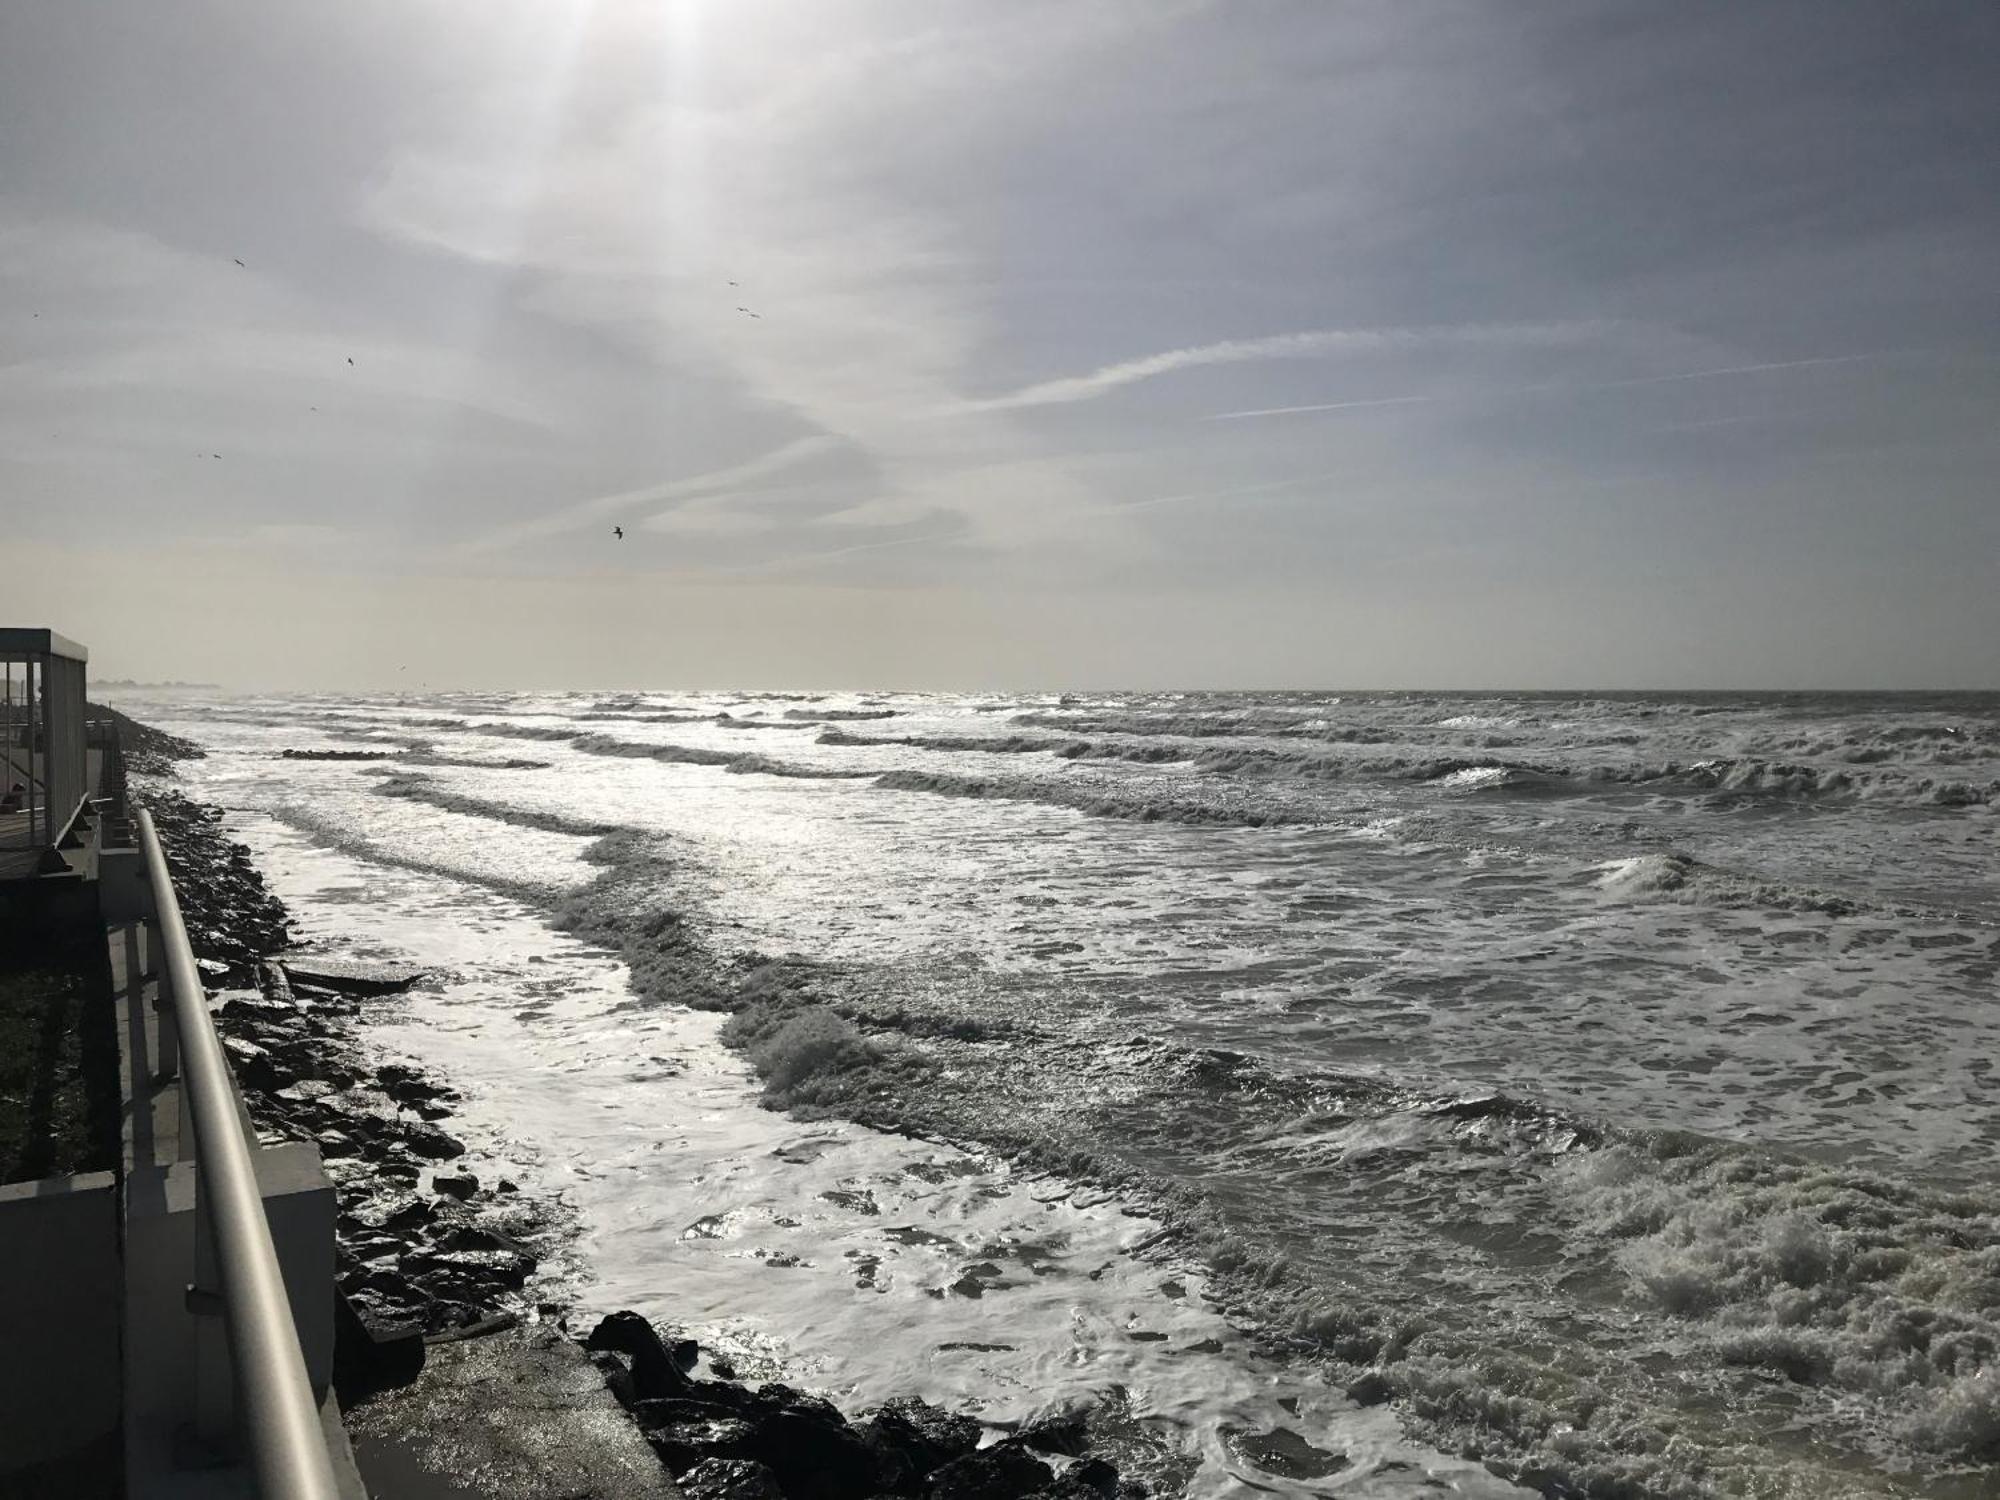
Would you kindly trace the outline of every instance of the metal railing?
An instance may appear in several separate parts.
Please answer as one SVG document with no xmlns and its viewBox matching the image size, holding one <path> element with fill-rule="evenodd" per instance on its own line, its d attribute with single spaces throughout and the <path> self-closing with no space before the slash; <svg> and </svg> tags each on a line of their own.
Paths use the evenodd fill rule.
<svg viewBox="0 0 2000 1500">
<path fill-rule="evenodd" d="M 204 1290 L 219 1292 L 233 1378 L 236 1426 L 256 1480 L 258 1494 L 268 1500 L 337 1500 L 338 1490 L 230 1074 L 212 1020 L 152 815 L 141 809 L 137 819 L 140 842 L 155 902 L 179 1051 L 181 1087 L 194 1137 L 198 1226 L 207 1230 L 218 1287 Z"/>
</svg>

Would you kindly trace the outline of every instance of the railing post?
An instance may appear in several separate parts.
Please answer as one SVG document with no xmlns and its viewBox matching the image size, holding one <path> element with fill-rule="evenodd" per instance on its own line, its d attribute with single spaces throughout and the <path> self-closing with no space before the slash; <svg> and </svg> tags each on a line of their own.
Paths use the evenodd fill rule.
<svg viewBox="0 0 2000 1500">
<path fill-rule="evenodd" d="M 186 1290 L 186 1308 L 193 1321 L 193 1432 L 203 1452 L 214 1455 L 226 1454 L 232 1445 L 234 1416 L 228 1345 L 213 1234 L 201 1173 L 196 1167 L 194 1279 Z"/>
<path fill-rule="evenodd" d="M 172 971 L 165 961 L 164 944 L 157 916 L 146 920 L 143 926 L 147 960 L 156 982 L 155 1000 L 157 1081 L 163 1082 L 175 1078 L 179 1071 L 178 1027 L 175 1012 Z M 185 1144 L 190 1129 L 186 1096 L 183 1090 L 180 1106 L 181 1139 Z"/>
<path fill-rule="evenodd" d="M 39 835 L 38 819 L 43 799 L 38 790 L 43 780 L 36 775 L 38 732 L 41 711 L 37 688 L 36 660 L 31 656 L 24 665 L 24 679 L 27 704 L 27 741 L 25 753 L 27 764 L 26 789 L 29 811 L 30 846 L 40 848 L 47 841 Z"/>
</svg>

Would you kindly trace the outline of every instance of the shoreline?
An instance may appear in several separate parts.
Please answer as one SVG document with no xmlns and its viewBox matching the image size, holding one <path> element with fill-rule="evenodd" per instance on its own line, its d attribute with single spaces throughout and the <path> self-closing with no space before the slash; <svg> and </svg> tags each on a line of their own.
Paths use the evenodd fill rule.
<svg viewBox="0 0 2000 1500">
<path fill-rule="evenodd" d="M 831 1403 L 778 1382 L 743 1383 L 729 1363 L 680 1333 L 627 1310 L 608 1314 L 581 1338 L 568 1326 L 569 1288 L 543 1269 L 574 1237 L 574 1223 L 562 1206 L 467 1170 L 467 1148 L 447 1130 L 458 1095 L 450 1084 L 405 1063 L 371 1061 L 365 1034 L 368 1011 L 423 982 L 425 974 L 319 961 L 290 945 L 290 915 L 256 870 L 248 849 L 222 832 L 223 812 L 165 785 L 139 788 L 166 845 L 198 964 L 218 997 L 217 1026 L 259 1132 L 315 1144 L 336 1187 L 337 1393 L 355 1411 L 417 1378 L 428 1347 L 500 1334 L 523 1324 L 550 1327 L 585 1355 L 683 1494 L 720 1500 L 858 1500 L 870 1494 L 928 1495 L 933 1500 L 1143 1500 L 1151 1491 L 1090 1450 L 1085 1414 L 1061 1412 L 985 1443 L 988 1427 L 910 1395 L 881 1404 L 866 1420 L 850 1420 Z M 133 769 L 160 782 L 175 777 L 174 761 L 201 755 L 198 747 L 118 715 L 139 748 Z M 521 1379 L 547 1378 L 524 1353 L 513 1365 Z"/>
</svg>

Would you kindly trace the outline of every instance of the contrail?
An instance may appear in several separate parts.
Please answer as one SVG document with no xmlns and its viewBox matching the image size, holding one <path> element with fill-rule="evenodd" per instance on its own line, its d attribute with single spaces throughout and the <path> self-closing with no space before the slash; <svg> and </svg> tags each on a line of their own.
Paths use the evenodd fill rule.
<svg viewBox="0 0 2000 1500">
<path fill-rule="evenodd" d="M 1208 490 L 1169 495 L 1116 503 L 1100 507 L 1093 514 L 1133 510 L 1171 504 L 1219 500 L 1294 488 L 1326 479 L 1327 475 L 1312 475 L 1298 478 L 1267 482 L 1221 490 Z"/>
<path fill-rule="evenodd" d="M 1879 351 L 1709 369 L 1658 376 L 1631 378 L 1591 383 L 1588 388 L 1607 388 L 1671 382 L 1818 366 L 1834 365 L 1879 359 L 1916 351 Z M 1534 388 L 1562 388 L 1557 386 Z"/>
<path fill-rule="evenodd" d="M 1712 368 L 1661 375 L 1598 381 L 1550 381 L 1521 385 L 1471 388 L 1454 394 L 1459 399 L 1547 391 L 1578 391 L 1620 388 L 1870 361 L 1924 352 L 1920 350 L 1887 350 Z M 1202 419 L 1209 421 L 1310 413 L 1367 407 L 1449 400 L 1448 396 L 1401 396 L 1216 413 Z"/>
<path fill-rule="evenodd" d="M 1212 414 L 1202 419 L 1209 421 L 1227 420 L 1405 404 L 1431 402 L 1435 397 L 1414 395 L 1259 409 L 1241 410 Z"/>
<path fill-rule="evenodd" d="M 1608 325 L 1588 319 L 1580 322 L 1529 324 L 1473 324 L 1427 327 L 1314 329 L 1246 339 L 1234 339 L 1166 351 L 1103 366 L 1086 373 L 1044 381 L 1004 394 L 962 403 L 959 411 L 1005 410 L 1090 400 L 1125 386 L 1184 370 L 1204 366 L 1360 352 L 1375 352 L 1455 346 L 1544 347 L 1575 343 L 1604 332 Z"/>
</svg>

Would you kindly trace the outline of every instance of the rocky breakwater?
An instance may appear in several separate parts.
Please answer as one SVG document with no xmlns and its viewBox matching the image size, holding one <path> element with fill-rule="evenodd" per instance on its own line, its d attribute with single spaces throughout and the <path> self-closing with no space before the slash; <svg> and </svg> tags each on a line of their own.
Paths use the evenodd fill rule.
<svg viewBox="0 0 2000 1500">
<path fill-rule="evenodd" d="M 256 872 L 248 848 L 223 834 L 221 812 L 168 789 L 150 788 L 136 799 L 153 817 L 193 951 L 206 983 L 211 989 L 254 983 L 261 957 L 287 948 L 291 937 L 289 914 Z"/>
<path fill-rule="evenodd" d="M 336 1275 L 341 1296 L 343 1395 L 395 1377 L 419 1360 L 414 1340 L 467 1336 L 529 1316 L 554 1316 L 563 1309 L 554 1287 L 530 1288 L 549 1242 L 561 1233 L 562 1220 L 552 1207 L 517 1191 L 513 1182 L 465 1169 L 466 1147 L 446 1127 L 458 1095 L 448 1086 L 408 1064 L 372 1060 L 357 1034 L 369 1005 L 421 978 L 419 974 L 275 960 L 264 963 L 261 988 L 227 995 L 217 1012 L 218 1025 L 253 1118 L 267 1135 L 312 1142 L 338 1192 Z"/>
<path fill-rule="evenodd" d="M 560 1238 L 565 1220 L 554 1205 L 534 1200 L 505 1179 L 465 1169 L 466 1147 L 446 1129 L 457 1095 L 447 1084 L 408 1064 L 377 1062 L 365 1044 L 367 1009 L 423 980 L 423 972 L 338 964 L 292 951 L 289 915 L 256 871 L 247 848 L 225 836 L 221 813 L 169 789 L 150 785 L 138 797 L 153 814 L 197 964 L 215 1001 L 215 1022 L 253 1120 L 266 1138 L 304 1140 L 314 1144 L 336 1189 L 340 1383 L 345 1397 L 403 1378 L 421 1366 L 423 1343 L 561 1312 L 559 1290 L 531 1286 L 551 1241 Z"/>
<path fill-rule="evenodd" d="M 666 1338 L 636 1312 L 618 1312 L 601 1320 L 584 1341 L 614 1394 L 636 1421 L 683 1493 L 697 1500 L 864 1500 L 881 1495 L 943 1500 L 1141 1500 L 1146 1486 L 1120 1477 L 1109 1461 L 1087 1455 L 1087 1423 L 1082 1413 L 1062 1413 L 984 1446 L 980 1423 L 912 1397 L 891 1401 L 863 1421 L 851 1422 L 829 1402 L 772 1381 L 753 1388 L 730 1380 L 696 1378 L 701 1352 L 692 1339 Z"/>
</svg>

